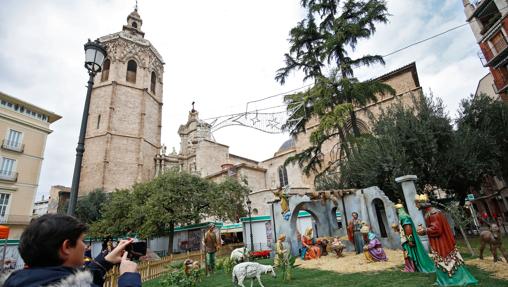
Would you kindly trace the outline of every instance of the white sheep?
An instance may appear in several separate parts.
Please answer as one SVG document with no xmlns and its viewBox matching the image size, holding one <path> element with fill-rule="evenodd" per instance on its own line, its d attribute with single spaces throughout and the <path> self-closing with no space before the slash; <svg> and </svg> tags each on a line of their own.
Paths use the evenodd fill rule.
<svg viewBox="0 0 508 287">
<path fill-rule="evenodd" d="M 261 274 L 271 273 L 273 277 L 276 277 L 276 274 L 272 266 L 268 265 L 264 265 L 254 262 L 244 262 L 233 267 L 232 276 L 233 286 L 236 282 L 239 286 L 244 287 L 243 282 L 246 279 L 250 278 L 252 279 L 251 283 L 251 287 L 253 286 L 254 278 L 256 278 L 260 286 L 264 287 L 261 281 Z"/>
<path fill-rule="evenodd" d="M 240 263 L 246 261 L 249 253 L 249 249 L 245 248 L 241 247 L 243 248 L 237 248 L 232 251 L 230 257 L 231 261 L 235 263 L 235 264 Z"/>
</svg>

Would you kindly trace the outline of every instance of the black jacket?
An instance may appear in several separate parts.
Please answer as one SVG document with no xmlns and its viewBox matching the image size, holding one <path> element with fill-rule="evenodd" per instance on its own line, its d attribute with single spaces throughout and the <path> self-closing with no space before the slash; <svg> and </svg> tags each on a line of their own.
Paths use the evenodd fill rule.
<svg viewBox="0 0 508 287">
<path fill-rule="evenodd" d="M 87 269 L 81 270 L 73 268 L 60 266 L 31 268 L 15 271 L 9 275 L 2 287 L 36 287 L 45 286 L 58 287 L 79 286 L 102 287 L 104 283 L 104 277 L 106 273 L 113 265 L 105 260 L 103 255 L 101 254 L 89 265 Z M 132 273 L 128 272 L 119 277 L 118 282 L 118 287 L 141 287 L 141 278 L 139 273 Z"/>
</svg>

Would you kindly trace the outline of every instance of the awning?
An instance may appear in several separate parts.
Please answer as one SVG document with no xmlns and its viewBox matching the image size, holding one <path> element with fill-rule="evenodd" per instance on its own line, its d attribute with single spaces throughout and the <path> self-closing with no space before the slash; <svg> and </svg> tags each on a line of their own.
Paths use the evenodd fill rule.
<svg viewBox="0 0 508 287">
<path fill-rule="evenodd" d="M 226 233 L 232 233 L 243 232 L 242 225 L 241 223 L 234 223 L 236 224 L 232 224 L 224 225 L 221 229 L 221 234 Z"/>
</svg>

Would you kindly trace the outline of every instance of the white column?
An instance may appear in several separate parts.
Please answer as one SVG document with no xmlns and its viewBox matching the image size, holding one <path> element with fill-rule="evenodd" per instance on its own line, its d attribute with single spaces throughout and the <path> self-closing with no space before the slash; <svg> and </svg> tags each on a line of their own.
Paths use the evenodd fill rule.
<svg viewBox="0 0 508 287">
<path fill-rule="evenodd" d="M 417 229 L 420 224 L 425 227 L 426 227 L 425 221 L 423 217 L 423 213 L 417 208 L 415 203 L 416 195 L 416 188 L 414 182 L 418 177 L 415 175 L 408 175 L 400 177 L 395 179 L 396 182 L 401 184 L 403 191 L 406 204 L 407 210 L 412 219 Z M 423 236 L 420 236 L 422 243 L 427 251 L 429 251 L 429 241 L 427 235 Z"/>
<path fill-rule="evenodd" d="M 367 206 L 364 193 L 363 190 L 361 190 L 359 195 L 360 201 L 360 210 L 361 214 L 359 218 L 363 221 L 365 221 L 370 227 L 371 225 L 370 217 L 369 215 Z"/>
</svg>

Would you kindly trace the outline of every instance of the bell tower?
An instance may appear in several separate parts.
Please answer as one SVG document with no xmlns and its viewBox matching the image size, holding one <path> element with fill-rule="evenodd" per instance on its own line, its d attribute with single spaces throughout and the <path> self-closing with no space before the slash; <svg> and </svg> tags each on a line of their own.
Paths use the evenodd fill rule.
<svg viewBox="0 0 508 287">
<path fill-rule="evenodd" d="M 154 158 L 158 153 L 161 146 L 161 119 L 163 100 L 163 59 L 152 44 L 144 38 L 145 34 L 141 29 L 143 23 L 136 6 L 135 10 L 128 15 L 126 25 L 123 26 L 122 31 L 101 37 L 99 41 L 106 47 L 107 57 L 104 62 L 102 72 L 97 74 L 91 98 L 89 117 L 85 141 L 85 151 L 83 159 L 79 192 L 83 195 L 96 189 L 102 189 L 107 192 L 129 187 L 136 183 L 152 179 L 155 175 Z"/>
</svg>

